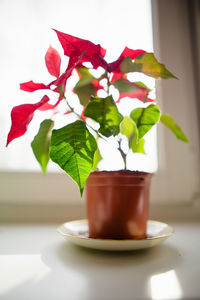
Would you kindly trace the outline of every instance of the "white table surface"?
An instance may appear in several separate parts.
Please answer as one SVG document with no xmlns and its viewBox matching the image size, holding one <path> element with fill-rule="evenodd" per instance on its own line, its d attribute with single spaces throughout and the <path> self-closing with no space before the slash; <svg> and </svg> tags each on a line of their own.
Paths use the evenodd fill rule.
<svg viewBox="0 0 200 300">
<path fill-rule="evenodd" d="M 175 229 L 175 233 L 161 245 L 151 249 L 134 252 L 113 253 L 89 250 L 72 245 L 65 241 L 56 231 L 56 225 L 0 225 L 0 300 L 49 300 L 53 299 L 64 300 L 102 300 L 113 299 L 117 300 L 140 299 L 200 299 L 200 223 L 172 223 Z"/>
</svg>

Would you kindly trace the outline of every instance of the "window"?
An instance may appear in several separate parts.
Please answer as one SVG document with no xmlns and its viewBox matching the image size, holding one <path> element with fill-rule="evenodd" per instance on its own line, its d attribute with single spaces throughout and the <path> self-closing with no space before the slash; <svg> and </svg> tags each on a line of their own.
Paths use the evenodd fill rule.
<svg viewBox="0 0 200 300">
<path fill-rule="evenodd" d="M 152 194 L 156 202 L 175 203 L 186 203 L 194 204 L 200 200 L 199 185 L 199 181 L 200 177 L 199 172 L 199 150 L 198 113 L 199 109 L 198 98 L 195 93 L 195 78 L 196 72 L 193 71 L 199 67 L 193 64 L 193 52 L 191 46 L 191 40 L 195 38 L 190 34 L 190 27 L 188 11 L 188 6 L 193 6 L 195 1 L 181 1 L 177 0 L 173 1 L 155 0 L 152 4 L 153 19 L 154 47 L 155 51 L 160 60 L 164 62 L 174 74 L 176 74 L 179 80 L 168 80 L 160 82 L 158 90 L 158 98 L 162 103 L 163 111 L 171 114 L 186 133 L 190 140 L 190 145 L 183 144 L 177 140 L 167 131 L 160 126 L 158 129 L 158 138 L 159 168 L 153 185 Z"/>
<path fill-rule="evenodd" d="M 5 145 L 6 135 L 9 130 L 9 119 L 10 111 L 13 106 L 25 103 L 33 103 L 39 101 L 44 92 L 39 91 L 32 93 L 27 93 L 19 90 L 19 83 L 32 79 L 37 82 L 49 82 L 51 76 L 48 73 L 44 61 L 45 54 L 50 42 L 63 55 L 63 50 L 60 45 L 55 34 L 50 28 L 53 27 L 76 36 L 91 40 L 95 43 L 99 43 L 107 49 L 107 59 L 110 61 L 115 60 L 126 46 L 135 49 L 140 48 L 149 51 L 153 49 L 151 15 L 150 1 L 133 1 L 127 0 L 122 4 L 111 1 L 82 1 L 78 0 L 74 1 L 60 1 L 59 5 L 55 6 L 53 1 L 47 1 L 43 0 L 38 3 L 37 1 L 29 1 L 29 5 L 22 0 L 15 3 L 8 1 L 1 4 L 2 19 L 2 23 L 6 24 L 7 12 L 11 12 L 10 19 L 15 21 L 7 23 L 6 30 L 2 32 L 5 43 L 5 49 L 10 50 L 2 55 L 3 75 L 3 98 L 7 100 L 9 91 L 9 100 L 7 105 L 3 105 L 4 109 L 1 119 L 4 129 L 4 139 L 0 141 L 3 147 Z M 39 127 L 40 122 L 44 117 L 44 112 L 36 112 L 33 120 L 29 126 L 29 129 L 25 135 L 18 140 L 13 141 L 7 149 L 2 150 L 0 161 L 0 165 L 1 169 L 12 170 L 31 170 L 40 171 L 40 168 L 33 156 L 30 144 Z M 146 156 L 137 154 L 134 160 L 137 164 L 136 168 L 145 169 L 147 165 L 147 171 L 155 171 L 157 161 L 155 147 L 149 147 L 147 138 L 147 146 L 148 150 Z M 103 169 L 113 169 L 122 168 L 120 164 L 117 166 L 116 161 L 120 161 L 119 154 L 115 147 L 107 147 L 106 151 L 115 155 L 115 158 L 111 164 L 110 156 L 105 162 L 101 163 Z M 146 76 L 146 80 L 150 87 L 154 86 L 154 80 Z M 67 58 L 62 55 L 63 61 L 63 70 L 66 66 Z M 52 163 L 49 169 L 55 171 L 55 164 Z M 126 101 L 125 99 L 120 105 L 122 110 Z M 77 96 L 71 93 L 69 97 L 72 99 Z M 46 112 L 47 116 L 51 115 L 51 112 Z M 65 116 L 65 124 L 69 116 Z M 119 39 L 119 36 L 123 36 L 123 40 Z M 155 132 L 150 135 L 155 137 Z M 128 101 L 134 105 L 133 101 Z M 58 127 L 61 125 L 56 123 Z M 13 42 L 15 46 L 13 49 Z"/>
<path fill-rule="evenodd" d="M 107 49 L 110 60 L 117 58 L 125 44 L 131 48 L 140 48 L 149 51 L 153 49 L 151 12 L 151 0 L 126 0 L 122 2 L 110 0 L 83 1 L 79 0 L 69 1 L 60 0 L 57 5 L 53 0 L 28 1 L 23 0 L 15 2 L 10 0 L 1 3 L 1 23 L 0 32 L 4 45 L 1 57 L 1 71 L 2 102 L 7 104 L 2 105 L 3 109 L 0 113 L 0 120 L 3 136 L 0 142 L 1 151 L 0 160 L 1 178 L 3 201 L 29 201 L 27 200 L 40 202 L 51 201 L 67 202 L 67 197 L 72 201 L 79 198 L 78 193 L 73 187 L 70 179 L 66 180 L 66 175 L 50 173 L 44 178 L 41 173 L 30 173 L 27 178 L 27 171 L 41 171 L 33 156 L 30 144 L 39 127 L 39 122 L 32 122 L 26 135 L 10 144 L 9 148 L 5 149 L 6 135 L 9 130 L 8 118 L 12 107 L 20 104 L 37 102 L 40 97 L 39 92 L 27 93 L 19 90 L 19 83 L 32 80 L 39 82 L 50 81 L 44 63 L 44 56 L 50 42 L 62 55 L 63 52 L 53 32 L 49 29 L 53 27 L 76 36 L 88 39 L 100 44 Z M 181 79 L 177 82 L 171 80 L 159 83 L 158 98 L 162 105 L 165 112 L 171 113 L 187 134 L 191 141 L 191 145 L 185 145 L 178 141 L 160 125 L 158 130 L 159 136 L 159 170 L 153 180 L 152 198 L 156 203 L 169 202 L 186 202 L 194 200 L 198 195 L 198 184 L 199 176 L 198 165 L 199 161 L 198 154 L 199 150 L 196 108 L 191 61 L 192 57 L 187 22 L 187 13 L 186 6 L 180 4 L 181 1 L 160 1 L 154 0 L 152 4 L 154 41 L 157 56 Z M 157 163 L 156 147 L 149 147 L 148 155 L 141 158 L 139 163 L 148 161 L 151 165 L 149 171 L 155 171 Z M 187 110 L 191 110 L 192 120 L 188 119 Z M 180 115 L 177 108 L 180 104 L 181 98 L 181 110 Z M 13 153 L 17 154 L 17 159 Z M 35 117 L 40 118 L 39 114 Z M 156 135 L 154 131 L 154 139 Z"/>
</svg>

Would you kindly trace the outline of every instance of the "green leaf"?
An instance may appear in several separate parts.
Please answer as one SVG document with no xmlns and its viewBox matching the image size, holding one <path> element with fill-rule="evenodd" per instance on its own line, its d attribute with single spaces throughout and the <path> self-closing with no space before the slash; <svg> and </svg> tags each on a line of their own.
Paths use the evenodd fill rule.
<svg viewBox="0 0 200 300">
<path fill-rule="evenodd" d="M 134 121 L 137 127 L 138 131 L 138 141 L 151 129 L 153 125 L 154 125 L 159 121 L 160 117 L 160 111 L 158 106 L 156 105 L 150 105 L 145 108 L 137 108 L 133 110 L 132 111 L 130 114 L 131 119 Z"/>
<path fill-rule="evenodd" d="M 130 84 L 132 83 L 127 80 L 122 78 L 118 80 L 113 83 L 113 84 L 115 87 L 116 88 L 117 88 L 120 93 L 135 92 L 139 90 L 138 88 Z"/>
<path fill-rule="evenodd" d="M 93 168 L 91 169 L 95 170 L 99 169 L 97 167 L 98 163 L 102 160 L 102 158 L 101 154 L 98 147 L 97 150 L 95 152 L 93 162 Z"/>
<path fill-rule="evenodd" d="M 141 87 L 146 88 L 148 91 L 149 92 L 152 90 L 143 83 L 144 82 L 139 81 L 137 82 L 133 82 L 136 84 Z"/>
<path fill-rule="evenodd" d="M 145 150 L 144 149 L 145 140 L 143 138 L 138 142 L 136 142 L 133 138 L 130 143 L 130 147 L 134 153 L 139 153 L 146 154 Z"/>
<path fill-rule="evenodd" d="M 164 64 L 160 64 L 155 57 L 153 53 L 146 53 L 138 56 L 133 63 L 131 59 L 127 57 L 127 58 L 122 61 L 121 66 L 120 66 L 123 73 L 134 72 L 141 72 L 145 74 L 146 75 L 156 78 L 156 79 L 160 77 L 161 78 L 165 79 L 170 78 L 176 78 L 177 80 L 177 77 L 173 75 L 170 71 L 167 70 Z"/>
<path fill-rule="evenodd" d="M 124 97 L 137 98 L 141 101 L 145 102 L 148 96 L 149 90 L 149 89 L 143 86 L 142 87 L 140 81 L 139 84 L 141 85 L 139 85 L 135 82 L 131 82 L 126 79 L 122 78 L 113 83 L 113 85 L 117 88 L 119 92 L 121 97 Z"/>
<path fill-rule="evenodd" d="M 113 96 L 109 96 L 105 98 L 91 98 L 90 101 L 86 107 L 84 113 L 84 115 L 91 118 L 100 124 L 100 127 L 99 132 L 103 135 L 107 137 L 114 135 L 114 136 L 118 134 L 119 132 L 119 126 L 123 118 L 123 117 L 119 112 L 115 103 L 112 97 Z"/>
<path fill-rule="evenodd" d="M 120 132 L 128 138 L 129 144 L 129 148 L 132 149 L 133 152 L 137 153 L 141 153 L 145 154 L 144 147 L 145 140 L 143 139 L 142 138 L 139 142 L 138 139 L 138 132 L 137 127 L 134 121 L 132 121 L 132 119 L 126 116 L 125 116 L 123 120 L 120 125 Z"/>
<path fill-rule="evenodd" d="M 80 102 L 83 106 L 87 105 L 87 104 L 89 101 L 91 97 L 95 95 L 95 89 L 93 85 L 91 84 L 89 84 L 83 87 L 78 87 L 80 88 L 75 87 L 75 89 L 74 89 L 79 98 Z"/>
<path fill-rule="evenodd" d="M 47 165 L 49 160 L 49 148 L 52 130 L 54 123 L 52 120 L 48 119 L 45 119 L 40 125 L 39 131 L 38 132 L 31 144 L 32 149 L 35 156 L 41 166 L 43 172 L 45 175 Z"/>
<path fill-rule="evenodd" d="M 161 114 L 160 121 L 169 129 L 174 133 L 178 140 L 179 139 L 183 141 L 189 143 L 189 141 L 179 126 L 176 124 L 171 116 L 167 114 Z"/>
<path fill-rule="evenodd" d="M 58 88 L 57 86 L 59 93 L 60 91 L 60 96 L 63 98 L 65 98 L 65 94 L 63 88 L 64 88 L 63 85 L 58 85 Z"/>
<path fill-rule="evenodd" d="M 87 68 L 78 68 L 78 72 L 79 72 L 81 77 L 77 84 L 79 87 L 84 86 L 93 81 L 94 79 L 95 81 L 95 77 L 91 74 Z"/>
<path fill-rule="evenodd" d="M 97 148 L 97 144 L 95 139 L 91 133 L 88 130 L 84 122 L 79 120 L 77 121 L 57 130 L 53 130 L 50 148 L 50 156 L 52 160 L 56 163 L 78 184 L 80 191 L 81 195 L 82 195 L 85 183 L 92 169 L 93 164 L 93 160 L 94 154 Z"/>
<path fill-rule="evenodd" d="M 122 60 L 120 67 L 121 72 L 125 74 L 125 73 L 134 72 L 135 72 L 134 67 L 134 65 L 131 58 L 128 56 Z"/>
<path fill-rule="evenodd" d="M 81 77 L 80 79 L 74 88 L 75 93 L 78 95 L 80 102 L 84 107 L 89 101 L 91 97 L 95 95 L 95 87 L 93 86 L 92 81 L 96 79 L 92 76 L 87 68 L 81 68 L 77 70 L 80 73 Z"/>
<path fill-rule="evenodd" d="M 120 125 L 120 132 L 128 138 L 128 140 L 130 139 L 132 135 L 137 135 L 137 128 L 135 124 L 132 120 L 132 119 L 127 116 L 126 115 Z"/>
</svg>

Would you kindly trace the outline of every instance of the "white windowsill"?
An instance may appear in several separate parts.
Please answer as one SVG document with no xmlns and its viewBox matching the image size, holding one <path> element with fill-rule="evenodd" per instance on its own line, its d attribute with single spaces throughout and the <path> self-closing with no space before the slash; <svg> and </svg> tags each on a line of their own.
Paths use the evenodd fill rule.
<svg viewBox="0 0 200 300">
<path fill-rule="evenodd" d="M 40 300 L 45 299 L 52 300 L 56 299 L 91 300 L 103 300 L 155 299 L 199 299 L 200 293 L 199 280 L 200 274 L 199 237 L 200 223 L 170 222 L 175 229 L 175 233 L 160 246 L 147 250 L 123 253 L 111 253 L 89 250 L 73 246 L 67 242 L 57 233 L 55 224 L 47 225 L 14 224 L 0 226 L 0 269 L 3 276 L 0 277 L 0 297 L 5 300 L 19 299 Z"/>
<path fill-rule="evenodd" d="M 82 200 L 82 203 L 70 203 L 62 204 L 64 203 L 52 204 L 43 204 L 45 203 L 37 204 L 29 203 L 25 204 L 15 203 L 5 203 L 0 204 L 0 223 L 41 223 L 49 223 L 53 222 L 60 223 L 71 220 L 81 219 L 86 218 L 86 205 L 85 200 Z M 171 221 L 179 222 L 184 221 L 190 221 L 194 222 L 196 221 L 200 221 L 200 207 L 199 202 L 191 204 L 155 204 L 150 203 L 149 218 L 154 220 L 166 222 Z"/>
</svg>

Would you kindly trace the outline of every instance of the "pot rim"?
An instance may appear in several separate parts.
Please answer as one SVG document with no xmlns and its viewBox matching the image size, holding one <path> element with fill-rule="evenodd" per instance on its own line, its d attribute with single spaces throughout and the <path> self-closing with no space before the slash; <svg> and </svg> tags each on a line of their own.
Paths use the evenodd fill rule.
<svg viewBox="0 0 200 300">
<path fill-rule="evenodd" d="M 129 176 L 133 177 L 148 176 L 152 176 L 155 174 L 153 173 L 141 171 L 122 170 L 118 170 L 110 171 L 102 170 L 104 171 L 92 171 L 90 174 L 90 175 L 99 176 L 97 177 L 102 176 L 110 175 L 119 176 Z"/>
</svg>

